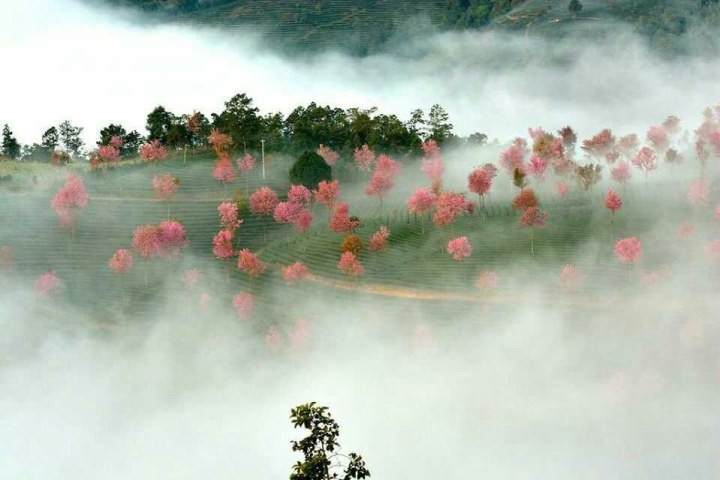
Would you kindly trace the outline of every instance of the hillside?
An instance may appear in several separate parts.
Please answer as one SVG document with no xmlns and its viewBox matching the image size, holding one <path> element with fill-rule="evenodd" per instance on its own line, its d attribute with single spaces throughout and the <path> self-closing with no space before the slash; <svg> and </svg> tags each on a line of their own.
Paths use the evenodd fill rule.
<svg viewBox="0 0 720 480">
<path fill-rule="evenodd" d="M 601 24 L 625 23 L 659 49 L 680 52 L 687 42 L 685 37 L 689 29 L 696 27 L 700 30 L 714 29 L 720 22 L 717 0 L 634 0 L 618 2 L 606 0 L 583 0 L 575 3 L 564 0 L 361 0 L 316 0 L 308 3 L 285 0 L 85 0 L 140 9 L 155 20 L 174 22 L 186 25 L 211 25 L 241 32 L 246 28 L 259 28 L 265 32 L 265 40 L 269 45 L 293 52 L 333 48 L 359 55 L 365 55 L 393 46 L 404 39 L 423 36 L 429 31 L 492 29 L 530 32 L 553 35 L 561 35 Z"/>
</svg>

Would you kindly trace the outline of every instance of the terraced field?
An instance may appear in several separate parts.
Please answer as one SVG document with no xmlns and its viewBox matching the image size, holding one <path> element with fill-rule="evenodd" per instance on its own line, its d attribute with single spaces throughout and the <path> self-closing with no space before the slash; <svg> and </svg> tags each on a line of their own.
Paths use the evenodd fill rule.
<svg viewBox="0 0 720 480">
<path fill-rule="evenodd" d="M 557 290 L 559 269 L 569 261 L 577 264 L 589 284 L 597 288 L 627 282 L 627 269 L 619 266 L 613 255 L 608 213 L 602 207 L 601 194 L 578 194 L 566 200 L 545 200 L 542 207 L 549 211 L 548 227 L 535 232 L 535 256 L 530 255 L 530 232 L 519 227 L 517 213 L 498 199 L 479 215 L 461 217 L 452 227 L 439 228 L 410 214 L 400 202 L 378 209 L 376 202 L 365 200 L 351 201 L 351 212 L 362 218 L 357 233 L 365 242 L 383 224 L 390 229 L 389 249 L 382 252 L 361 251 L 365 274 L 359 281 L 348 280 L 337 268 L 343 236 L 326 228 L 327 210 L 315 205 L 315 225 L 306 233 L 298 236 L 290 226 L 267 221 L 267 241 L 263 232 L 263 220 L 243 212 L 244 223 L 239 231 L 240 246 L 258 253 L 271 266 L 265 275 L 252 281 L 235 268 L 235 261 L 224 264 L 212 256 L 211 242 L 218 229 L 217 204 L 245 187 L 241 178 L 226 189 L 211 177 L 213 158 L 201 155 L 191 157 L 185 165 L 180 157 L 156 165 L 134 164 L 106 172 L 92 172 L 83 174 L 92 201 L 79 215 L 74 237 L 58 227 L 56 214 L 48 205 L 59 184 L 57 171 L 47 183 L 43 178 L 33 189 L 0 193 L 0 245 L 10 245 L 14 253 L 14 281 L 30 286 L 39 275 L 52 268 L 63 281 L 65 297 L 75 305 L 105 314 L 117 307 L 128 311 L 151 311 L 166 292 L 183 290 L 182 273 L 192 267 L 205 272 L 206 280 L 191 296 L 209 292 L 216 302 L 228 303 L 230 293 L 246 290 L 256 295 L 261 312 L 298 317 L 298 306 L 315 297 L 328 301 L 367 296 L 392 308 L 402 308 L 410 301 L 447 312 L 479 303 L 510 304 L 530 285 L 536 291 Z M 191 244 L 178 259 L 145 261 L 137 256 L 133 270 L 123 279 L 109 269 L 106 262 L 118 248 L 129 248 L 134 227 L 166 219 L 168 204 L 152 199 L 152 175 L 170 172 L 182 179 L 178 195 L 169 204 L 170 216 L 184 221 Z M 658 200 L 659 190 L 641 192 L 615 219 L 614 234 L 641 236 L 659 228 L 673 236 L 677 225 L 668 220 L 667 225 L 643 213 Z M 265 183 L 281 193 L 288 189 L 286 160 L 269 165 L 265 182 L 256 169 L 247 180 L 251 192 Z M 281 279 L 280 267 L 299 260 L 305 262 L 314 278 L 300 286 L 287 287 Z M 466 234 L 475 248 L 470 259 L 456 263 L 443 249 L 451 237 Z M 671 241 L 646 250 L 645 268 L 657 268 L 679 248 Z M 482 271 L 497 271 L 500 275 L 499 287 L 492 293 L 478 293 L 473 279 Z M 594 288 L 585 287 L 583 294 L 592 301 Z"/>
</svg>

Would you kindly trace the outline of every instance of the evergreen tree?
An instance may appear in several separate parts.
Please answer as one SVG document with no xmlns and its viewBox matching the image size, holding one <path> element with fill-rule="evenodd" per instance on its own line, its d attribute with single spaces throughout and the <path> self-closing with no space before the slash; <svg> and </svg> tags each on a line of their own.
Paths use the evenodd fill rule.
<svg viewBox="0 0 720 480">
<path fill-rule="evenodd" d="M 61 143 L 68 154 L 73 158 L 80 156 L 82 148 L 84 144 L 80 137 L 80 136 L 84 128 L 72 126 L 67 120 L 59 125 L 59 138 Z"/>
<path fill-rule="evenodd" d="M 42 146 L 49 152 L 54 151 L 59 144 L 59 136 L 57 128 L 54 126 L 51 127 L 43 133 L 41 141 Z"/>
<path fill-rule="evenodd" d="M 574 14 L 578 13 L 582 11 L 583 7 L 582 3 L 578 0 L 571 0 L 568 5 L 568 9 L 570 13 Z"/>
<path fill-rule="evenodd" d="M 438 104 L 436 104 L 431 107 L 428 124 L 429 128 L 429 138 L 435 140 L 440 145 L 450 138 L 452 134 L 453 125 L 449 121 L 449 114 Z"/>
<path fill-rule="evenodd" d="M 12 159 L 19 159 L 21 152 L 21 146 L 17 140 L 13 135 L 12 132 L 7 124 L 5 124 L 2 133 L 2 156 Z"/>
</svg>

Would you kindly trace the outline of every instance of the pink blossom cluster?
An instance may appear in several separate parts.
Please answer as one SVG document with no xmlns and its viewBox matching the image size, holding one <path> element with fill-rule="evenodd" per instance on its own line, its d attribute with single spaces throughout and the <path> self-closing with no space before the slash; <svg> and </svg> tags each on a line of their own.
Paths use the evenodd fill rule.
<svg viewBox="0 0 720 480">
<path fill-rule="evenodd" d="M 472 204 L 468 202 L 464 195 L 448 191 L 443 191 L 437 198 L 435 211 L 433 217 L 433 222 L 439 226 L 445 226 L 450 224 L 463 213 L 470 213 L 473 208 Z"/>
<path fill-rule="evenodd" d="M 386 155 L 380 155 L 377 159 L 374 172 L 371 178 L 365 188 L 365 193 L 370 196 L 375 196 L 381 199 L 395 186 L 394 179 L 402 171 L 402 165 L 397 161 Z"/>
<path fill-rule="evenodd" d="M 329 208 L 332 208 L 340 195 L 339 187 L 339 183 L 337 180 L 329 181 L 324 180 L 318 183 L 317 189 L 313 191 L 315 199 L 315 201 Z"/>
<path fill-rule="evenodd" d="M 624 161 L 620 161 L 616 166 L 611 169 L 611 178 L 616 182 L 620 184 L 627 184 L 631 176 L 630 165 Z"/>
<path fill-rule="evenodd" d="M 302 280 L 306 279 L 309 274 L 308 269 L 302 262 L 298 261 L 294 263 L 285 267 L 283 267 L 282 272 L 284 281 L 289 285 L 294 285 Z"/>
<path fill-rule="evenodd" d="M 381 225 L 378 231 L 373 234 L 370 238 L 369 243 L 369 250 L 376 252 L 381 251 L 387 248 L 387 244 L 389 237 L 389 230 L 383 225 Z"/>
<path fill-rule="evenodd" d="M 316 152 L 328 165 L 333 166 L 336 162 L 338 158 L 338 154 L 329 147 L 322 144 L 320 144 Z"/>
<path fill-rule="evenodd" d="M 233 231 L 231 230 L 225 229 L 218 232 L 218 234 L 213 237 L 213 255 L 217 258 L 224 260 L 232 258 L 235 254 L 233 243 Z"/>
<path fill-rule="evenodd" d="M 468 178 L 468 190 L 481 196 L 487 195 L 489 193 L 493 180 L 497 174 L 497 168 L 491 164 L 485 164 L 484 166 L 475 168 L 470 174 Z"/>
<path fill-rule="evenodd" d="M 546 225 L 546 220 L 548 213 L 540 210 L 536 207 L 531 207 L 526 209 L 520 217 L 519 221 L 521 228 L 525 227 L 542 228 Z"/>
<path fill-rule="evenodd" d="M 417 188 L 411 196 L 407 199 L 407 203 L 410 213 L 419 214 L 421 215 L 433 209 L 433 208 L 438 197 L 433 192 L 425 188 Z"/>
<path fill-rule="evenodd" d="M 462 236 L 450 240 L 447 246 L 447 250 L 454 260 L 461 261 L 470 256 L 472 252 L 472 246 L 466 236 Z"/>
<path fill-rule="evenodd" d="M 175 194 L 180 184 L 179 178 L 170 174 L 164 174 L 166 175 L 154 176 L 153 179 L 153 188 L 156 198 L 163 200 L 168 200 Z"/>
<path fill-rule="evenodd" d="M 277 193 L 268 187 L 264 186 L 251 194 L 249 199 L 251 212 L 256 215 L 265 215 L 269 216 L 274 214 L 275 209 L 279 201 Z"/>
<path fill-rule="evenodd" d="M 605 200 L 605 207 L 613 213 L 620 209 L 622 205 L 622 200 L 612 189 L 608 191 Z"/>
<path fill-rule="evenodd" d="M 151 224 L 138 227 L 135 229 L 132 242 L 133 248 L 144 258 L 158 257 L 168 258 L 178 255 L 181 249 L 187 246 L 188 243 L 185 229 L 181 222 L 174 220 L 167 220 L 155 225 Z"/>
<path fill-rule="evenodd" d="M 349 204 L 346 202 L 340 202 L 335 207 L 332 214 L 329 225 L 330 229 L 339 233 L 343 233 L 352 231 L 359 226 L 359 222 L 355 219 L 351 219 L 349 215 Z"/>
<path fill-rule="evenodd" d="M 266 269 L 266 265 L 255 255 L 249 251 L 246 247 L 245 249 L 240 250 L 238 257 L 238 269 L 245 272 L 249 276 L 254 278 L 258 277 L 264 273 Z"/>
<path fill-rule="evenodd" d="M 245 292 L 241 292 L 233 296 L 232 300 L 232 304 L 239 319 L 247 319 L 251 316 L 254 309 L 255 304 L 255 300 L 253 295 Z"/>
<path fill-rule="evenodd" d="M 166 148 L 161 144 L 160 140 L 154 140 L 150 142 L 141 146 L 139 150 L 139 154 L 141 159 L 147 162 L 153 162 L 165 159 L 168 155 Z"/>
<path fill-rule="evenodd" d="M 356 164 L 360 170 L 365 171 L 371 171 L 373 165 L 375 161 L 375 153 L 371 150 L 367 144 L 365 144 L 359 149 L 355 149 L 354 152 L 353 158 Z"/>
<path fill-rule="evenodd" d="M 364 273 L 364 268 L 357 258 L 354 253 L 348 251 L 343 253 L 340 260 L 337 265 L 338 269 L 348 275 L 348 276 L 357 277 Z"/>
<path fill-rule="evenodd" d="M 56 293 L 59 290 L 60 284 L 59 278 L 55 275 L 53 271 L 47 271 L 39 277 L 36 281 L 34 285 L 35 292 L 41 295 L 48 295 Z"/>
<path fill-rule="evenodd" d="M 226 230 L 233 231 L 240 227 L 244 220 L 239 219 L 238 212 L 238 207 L 236 203 L 232 202 L 222 202 L 217 208 L 220 219 L 221 228 Z"/>
<path fill-rule="evenodd" d="M 224 155 L 221 155 L 216 162 L 212 173 L 213 177 L 219 182 L 224 184 L 228 184 L 234 182 L 236 178 L 235 170 L 228 156 Z"/>
<path fill-rule="evenodd" d="M 110 259 L 108 263 L 109 267 L 115 272 L 120 274 L 124 274 L 128 272 L 132 267 L 133 263 L 133 258 L 132 254 L 129 250 L 125 249 L 118 249 L 115 253 Z"/>
<path fill-rule="evenodd" d="M 251 171 L 255 168 L 256 165 L 254 157 L 247 152 L 243 157 L 238 158 L 236 161 L 237 166 L 240 171 L 244 173 Z"/>
<path fill-rule="evenodd" d="M 635 263 L 642 253 L 643 248 L 641 242 L 634 236 L 619 240 L 615 246 L 615 253 L 621 263 L 627 264 L 631 264 Z"/>
</svg>

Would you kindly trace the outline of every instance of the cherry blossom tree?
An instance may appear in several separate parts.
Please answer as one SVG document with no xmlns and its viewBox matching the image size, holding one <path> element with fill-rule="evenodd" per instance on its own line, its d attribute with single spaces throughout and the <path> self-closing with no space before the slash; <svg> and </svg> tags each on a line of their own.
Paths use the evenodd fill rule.
<svg viewBox="0 0 720 480">
<path fill-rule="evenodd" d="M 125 274 L 130 271 L 133 265 L 133 258 L 132 254 L 129 250 L 125 249 L 118 249 L 113 255 L 110 259 L 108 263 L 109 267 L 114 271 L 119 274 Z"/>
<path fill-rule="evenodd" d="M 646 137 L 648 141 L 656 151 L 660 152 L 664 151 L 668 148 L 670 140 L 669 135 L 664 126 L 651 126 L 647 132 Z"/>
<path fill-rule="evenodd" d="M 160 222 L 158 226 L 158 233 L 161 243 L 160 256 L 167 259 L 178 255 L 183 248 L 187 247 L 188 242 L 184 225 L 179 220 L 168 220 Z"/>
<path fill-rule="evenodd" d="M 212 145 L 215 152 L 218 157 L 227 156 L 229 153 L 229 149 L 232 143 L 232 138 L 228 135 L 223 133 L 216 129 L 212 129 L 209 137 L 208 138 L 208 142 Z"/>
<path fill-rule="evenodd" d="M 603 156 L 615 146 L 615 139 L 610 129 L 603 129 L 603 130 L 589 139 L 583 141 L 581 148 L 591 155 L 599 158 Z"/>
<path fill-rule="evenodd" d="M 451 225 L 458 217 L 464 213 L 469 213 L 471 208 L 470 204 L 463 195 L 449 191 L 443 191 L 437 198 L 435 211 L 433 217 L 433 222 L 438 226 L 444 226 Z"/>
<path fill-rule="evenodd" d="M 611 169 L 611 178 L 616 182 L 622 185 L 626 185 L 631 177 L 630 165 L 628 163 L 621 161 L 615 167 Z"/>
<path fill-rule="evenodd" d="M 422 233 L 425 233 L 425 214 L 433 209 L 437 200 L 437 196 L 431 191 L 425 188 L 417 188 L 412 195 L 408 198 L 406 202 L 408 206 L 409 212 L 420 216 L 421 222 Z"/>
<path fill-rule="evenodd" d="M 230 230 L 221 230 L 213 238 L 213 255 L 217 258 L 223 260 L 227 260 L 235 256 L 233 241 L 233 232 Z"/>
<path fill-rule="evenodd" d="M 224 187 L 228 184 L 234 182 L 236 178 L 236 174 L 233 165 L 228 156 L 223 155 L 218 158 L 213 169 L 212 175 L 218 182 L 222 183 Z"/>
<path fill-rule="evenodd" d="M 434 140 L 430 139 L 424 142 L 422 146 L 424 154 L 421 166 L 421 170 L 430 181 L 434 192 L 438 193 L 440 190 L 442 182 L 442 175 L 444 171 L 444 165 L 440 150 L 440 148 Z"/>
<path fill-rule="evenodd" d="M 245 187 L 245 196 L 247 197 L 249 194 L 249 176 L 251 171 L 255 169 L 256 163 L 254 157 L 247 152 L 243 157 L 238 158 L 236 162 L 237 166 L 241 173 L 244 179 Z"/>
<path fill-rule="evenodd" d="M 638 168 L 644 172 L 645 176 L 645 183 L 647 184 L 648 173 L 653 170 L 657 169 L 657 157 L 655 152 L 652 148 L 648 147 L 644 147 L 640 149 L 633 159 L 633 164 Z"/>
<path fill-rule="evenodd" d="M 513 175 L 513 172 L 517 170 L 524 172 L 525 166 L 525 158 L 529 151 L 527 147 L 527 142 L 521 138 L 516 138 L 510 147 L 500 153 L 500 163 L 509 175 Z"/>
<path fill-rule="evenodd" d="M 615 246 L 615 253 L 621 263 L 626 264 L 633 264 L 638 260 L 642 253 L 643 249 L 642 245 L 638 238 L 633 236 L 633 237 L 624 238 L 618 241 Z"/>
<path fill-rule="evenodd" d="M 519 221 L 521 228 L 530 227 L 531 253 L 534 257 L 534 232 L 536 228 L 544 228 L 546 219 L 548 215 L 547 212 L 542 211 L 533 206 L 525 209 L 522 215 L 520 216 Z"/>
<path fill-rule="evenodd" d="M 170 200 L 175 194 L 180 184 L 179 178 L 170 174 L 165 174 L 167 175 L 153 176 L 153 190 L 157 199 L 166 201 L 167 207 L 167 217 L 169 220 L 170 214 Z"/>
<path fill-rule="evenodd" d="M 345 233 L 354 231 L 359 225 L 358 221 L 349 216 L 349 206 L 347 202 L 340 202 L 335 206 L 329 224 L 330 229 L 339 233 Z"/>
<path fill-rule="evenodd" d="M 530 159 L 527 166 L 527 172 L 534 177 L 536 181 L 540 182 L 545 179 L 545 172 L 547 168 L 548 164 L 547 160 L 537 155 L 533 155 Z"/>
<path fill-rule="evenodd" d="M 370 250 L 376 252 L 381 251 L 386 249 L 389 236 L 389 230 L 383 225 L 381 225 L 378 231 L 373 234 L 370 238 L 369 242 L 369 246 Z"/>
<path fill-rule="evenodd" d="M 447 250 L 454 260 L 461 261 L 470 256 L 472 252 L 472 246 L 466 236 L 462 236 L 450 240 L 447 246 Z"/>
<path fill-rule="evenodd" d="M 239 319 L 245 320 L 249 319 L 253 312 L 255 305 L 255 299 L 253 295 L 245 292 L 241 292 L 233 296 L 232 300 L 232 304 Z"/>
<path fill-rule="evenodd" d="M 568 194 L 570 190 L 570 187 L 567 183 L 563 182 L 557 182 L 555 186 L 555 188 L 556 192 L 559 197 L 564 199 Z"/>
<path fill-rule="evenodd" d="M 59 278 L 55 275 L 54 271 L 47 271 L 39 277 L 36 281 L 34 285 L 35 292 L 40 295 L 44 296 L 48 296 L 54 294 L 58 292 L 60 288 L 60 283 Z"/>
<path fill-rule="evenodd" d="M 475 168 L 470 174 L 468 178 L 468 190 L 479 195 L 479 205 L 484 209 L 484 201 L 490 190 L 491 189 L 493 180 L 497 174 L 497 168 L 491 164 L 485 164 L 484 166 Z"/>
<path fill-rule="evenodd" d="M 326 163 L 331 166 L 335 165 L 338 158 L 338 154 L 329 147 L 322 144 L 321 143 L 316 151 L 319 156 L 323 158 Z"/>
<path fill-rule="evenodd" d="M 517 210 L 524 211 L 530 208 L 538 206 L 538 200 L 533 189 L 529 188 L 525 188 L 520 191 L 517 196 L 513 199 L 512 203 L 512 207 Z"/>
<path fill-rule="evenodd" d="M 243 219 L 239 219 L 237 203 L 231 202 L 222 202 L 218 207 L 218 212 L 220 219 L 220 224 L 221 228 L 233 232 L 243 223 Z"/>
<path fill-rule="evenodd" d="M 611 240 L 613 237 L 614 219 L 614 215 L 616 211 L 620 210 L 622 206 L 622 200 L 611 188 L 607 194 L 605 200 L 605 208 L 611 211 L 611 216 L 610 224 L 611 234 Z"/>
<path fill-rule="evenodd" d="M 297 261 L 297 262 L 282 268 L 283 278 L 287 285 L 294 285 L 307 278 L 309 274 L 308 269 L 302 262 Z"/>
<path fill-rule="evenodd" d="M 249 277 L 254 278 L 258 277 L 264 273 L 266 269 L 266 265 L 255 255 L 249 251 L 246 247 L 245 249 L 240 250 L 238 257 L 238 269 L 245 272 Z"/>
<path fill-rule="evenodd" d="M 308 230 L 312 224 L 313 218 L 312 213 L 306 209 L 302 209 L 293 223 L 294 226 L 299 233 L 302 233 Z"/>
<path fill-rule="evenodd" d="M 706 205 L 709 200 L 709 195 L 708 186 L 706 182 L 702 178 L 696 180 L 692 182 L 688 190 L 687 194 L 687 198 L 690 203 L 694 205 Z"/>
<path fill-rule="evenodd" d="M 71 237 L 74 237 L 74 228 L 75 212 L 80 209 L 85 208 L 89 202 L 89 196 L 86 191 L 82 179 L 77 175 L 71 175 L 63 186 L 59 188 L 51 203 L 52 207 L 58 215 L 61 227 L 66 228 L 71 230 Z"/>
<path fill-rule="evenodd" d="M 253 214 L 263 217 L 263 231 L 264 241 L 267 241 L 267 230 L 266 221 L 267 217 L 272 216 L 279 201 L 277 194 L 273 190 L 266 186 L 263 186 L 252 194 L 249 199 L 250 203 L 250 209 Z"/>
<path fill-rule="evenodd" d="M 383 198 L 395 185 L 394 179 L 401 171 L 402 167 L 399 162 L 386 155 L 380 155 L 377 159 L 374 172 L 365 189 L 365 193 L 370 196 L 376 196 L 380 201 L 380 206 L 382 207 Z"/>
<path fill-rule="evenodd" d="M 160 140 L 155 140 L 143 145 L 139 148 L 139 152 L 140 158 L 144 161 L 149 163 L 153 162 L 157 162 L 164 159 L 168 157 L 168 153 L 165 147 L 161 144 Z"/>
<path fill-rule="evenodd" d="M 372 170 L 372 167 L 375 161 L 375 153 L 371 150 L 367 144 L 365 144 L 359 149 L 355 149 L 354 152 L 353 158 L 358 168 L 362 171 L 368 172 Z"/>
<path fill-rule="evenodd" d="M 339 270 L 343 272 L 347 275 L 356 278 L 360 276 L 364 273 L 364 268 L 355 255 L 349 251 L 345 251 L 342 255 L 340 260 L 337 265 Z"/>
<path fill-rule="evenodd" d="M 291 185 L 288 191 L 287 197 L 289 202 L 292 202 L 304 206 L 306 206 L 310 204 L 312 200 L 312 192 L 308 188 L 303 185 Z"/>
</svg>

